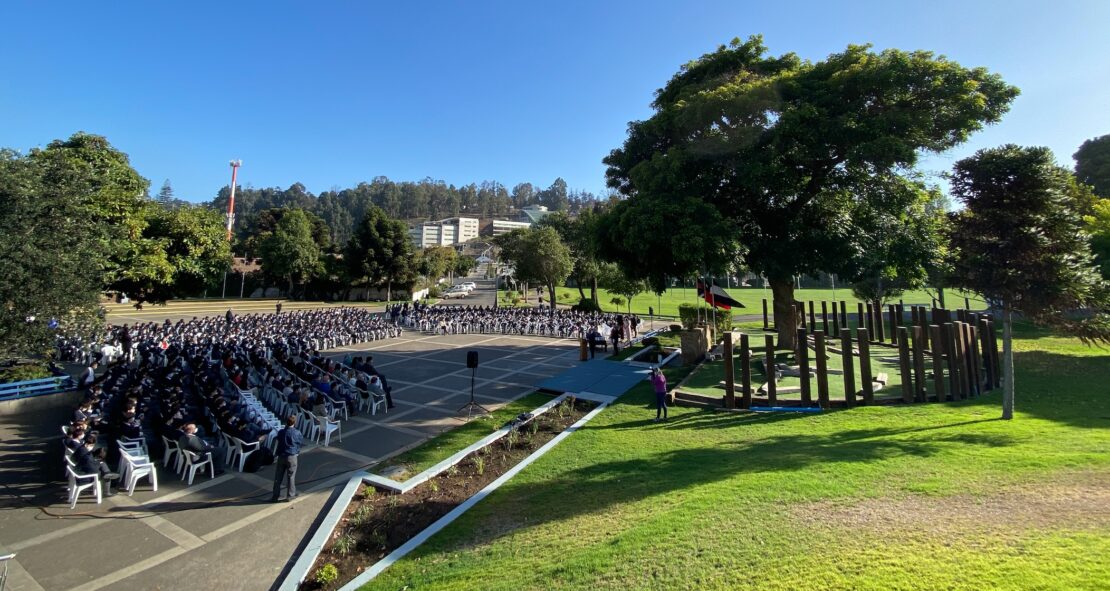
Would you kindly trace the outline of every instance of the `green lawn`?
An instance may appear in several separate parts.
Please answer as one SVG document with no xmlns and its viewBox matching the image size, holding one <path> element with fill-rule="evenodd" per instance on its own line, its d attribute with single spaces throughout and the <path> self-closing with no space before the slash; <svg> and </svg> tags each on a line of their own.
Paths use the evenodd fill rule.
<svg viewBox="0 0 1110 591">
<path fill-rule="evenodd" d="M 658 297 L 654 293 L 646 292 L 634 297 L 631 303 L 631 312 L 646 317 L 651 306 L 658 315 L 677 316 L 679 305 L 683 303 L 697 304 L 698 300 L 695 288 L 673 288 Z M 745 305 L 743 309 L 734 310 L 735 314 L 762 314 L 762 299 L 767 299 L 769 306 L 773 296 L 769 289 L 755 288 L 732 288 L 727 290 L 730 295 Z M 845 301 L 848 305 L 850 314 L 855 312 L 857 300 L 849 289 L 802 289 L 794 291 L 798 301 Z M 628 304 L 617 306 L 610 302 L 615 295 L 599 288 L 598 299 L 604 311 L 629 312 Z M 578 290 L 573 288 L 558 288 L 556 292 L 558 304 L 574 305 L 580 298 Z M 907 304 L 931 304 L 932 298 L 923 289 L 906 293 L 900 298 Z M 946 290 L 946 303 L 952 309 L 962 308 L 964 293 L 953 290 Z M 985 303 L 980 297 L 968 294 L 973 308 L 985 308 Z M 499 305 L 512 306 L 511 302 L 504 296 L 506 291 L 499 293 Z M 533 290 L 529 296 L 529 304 L 534 305 L 537 301 Z M 544 296 L 545 302 L 549 299 L 545 289 Z M 821 314 L 817 303 L 817 315 Z M 588 296 L 590 290 L 584 290 Z"/>
<path fill-rule="evenodd" d="M 1110 353 L 1042 332 L 1023 330 L 1017 342 L 1017 413 L 1014 421 L 1001 421 L 999 393 L 960 403 L 858 408 L 813 415 L 758 415 L 676 407 L 667 423 L 652 423 L 650 387 L 644 383 L 366 587 L 370 589 L 622 589 L 907 589 L 1105 589 L 1110 576 L 1110 416 Z"/>
</svg>

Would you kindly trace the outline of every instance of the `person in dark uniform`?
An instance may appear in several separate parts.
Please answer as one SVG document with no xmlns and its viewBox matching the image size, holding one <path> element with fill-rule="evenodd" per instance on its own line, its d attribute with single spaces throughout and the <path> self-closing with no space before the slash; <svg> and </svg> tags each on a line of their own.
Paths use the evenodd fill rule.
<svg viewBox="0 0 1110 591">
<path fill-rule="evenodd" d="M 280 314 L 282 310 L 282 301 L 281 303 L 280 301 L 276 303 L 276 314 Z"/>
<path fill-rule="evenodd" d="M 234 317 L 233 313 L 231 309 L 228 309 L 225 315 L 226 320 L 227 324 L 231 324 L 233 321 Z"/>
<path fill-rule="evenodd" d="M 291 414 L 287 419 L 285 428 L 278 433 L 278 442 L 276 454 L 276 463 L 275 478 L 270 502 L 279 502 L 282 482 L 285 481 L 287 492 L 286 500 L 291 502 L 297 495 L 295 481 L 299 453 L 303 440 L 302 434 L 295 428 L 296 416 Z"/>
</svg>

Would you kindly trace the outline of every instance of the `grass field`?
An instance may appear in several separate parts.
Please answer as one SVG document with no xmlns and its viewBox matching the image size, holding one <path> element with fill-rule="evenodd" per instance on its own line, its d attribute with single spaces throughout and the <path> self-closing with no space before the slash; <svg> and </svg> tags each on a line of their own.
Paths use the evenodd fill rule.
<svg viewBox="0 0 1110 591">
<path fill-rule="evenodd" d="M 673 288 L 658 297 L 654 293 L 646 292 L 632 298 L 631 312 L 646 317 L 651 306 L 658 315 L 677 316 L 679 305 L 683 303 L 697 304 L 698 300 L 695 288 Z M 731 296 L 744 304 L 745 308 L 733 310 L 734 315 L 762 314 L 762 299 L 767 299 L 770 306 L 772 295 L 769 289 L 755 288 L 732 288 L 727 290 Z M 802 289 L 794 291 L 798 301 L 847 301 L 850 314 L 854 312 L 858 301 L 849 289 Z M 963 308 L 963 295 L 968 295 L 973 308 L 981 309 L 986 307 L 985 302 L 977 295 L 946 290 L 946 303 L 952 309 Z M 610 302 L 615 295 L 599 288 L 598 299 L 603 311 L 628 312 L 628 304 L 618 306 Z M 901 298 L 906 304 L 931 304 L 932 297 L 922 289 L 905 293 Z M 574 305 L 580 298 L 577 288 L 557 288 L 556 295 L 559 304 Z M 506 306 L 513 305 L 505 296 L 506 292 L 502 290 L 499 294 L 499 305 Z M 529 295 L 529 304 L 533 306 L 537 302 L 534 290 Z M 544 295 L 545 303 L 548 299 L 545 289 Z"/>
<path fill-rule="evenodd" d="M 1014 421 L 1001 421 L 999 393 L 960 403 L 858 408 L 813 415 L 757 415 L 675 407 L 668 422 L 653 424 L 650 387 L 644 383 L 374 581 L 365 589 L 781 589 L 1106 589 L 1110 573 L 1110 351 L 1024 328 L 1017 339 L 1017 413 Z"/>
</svg>

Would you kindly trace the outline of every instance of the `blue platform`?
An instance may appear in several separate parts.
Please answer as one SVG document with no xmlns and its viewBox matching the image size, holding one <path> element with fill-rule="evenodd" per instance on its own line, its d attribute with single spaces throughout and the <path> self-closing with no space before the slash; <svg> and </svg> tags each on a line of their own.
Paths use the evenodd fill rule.
<svg viewBox="0 0 1110 591">
<path fill-rule="evenodd" d="M 637 384 L 647 379 L 650 369 L 641 365 L 597 359 L 580 363 L 580 364 L 539 384 L 538 388 L 561 393 L 591 393 L 599 395 L 617 397 L 623 394 Z"/>
</svg>

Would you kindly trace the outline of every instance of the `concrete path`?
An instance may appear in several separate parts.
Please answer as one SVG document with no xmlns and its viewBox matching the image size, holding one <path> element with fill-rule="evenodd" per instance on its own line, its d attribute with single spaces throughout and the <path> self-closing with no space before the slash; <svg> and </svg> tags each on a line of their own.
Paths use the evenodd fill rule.
<svg viewBox="0 0 1110 591">
<path fill-rule="evenodd" d="M 534 385 L 577 364 L 577 349 L 574 342 L 546 338 L 496 335 L 460 335 L 438 336 L 407 332 L 403 337 L 330 352 L 335 356 L 373 354 L 375 366 L 389 378 L 398 408 L 386 415 L 355 415 L 342 424 L 342 440 L 327 448 L 311 445 L 301 454 L 298 480 L 302 493 L 293 503 L 267 504 L 273 476 L 272 465 L 254 474 L 227 473 L 214 479 L 200 475 L 191 487 L 184 486 L 171 469 L 159 469 L 159 491 L 141 483 L 134 496 L 119 495 L 98 504 L 84 496 L 72 512 L 64 502 L 65 490 L 60 471 L 60 426 L 72 411 L 71 407 L 3 418 L 0 432 L 0 553 L 16 552 L 7 588 L 13 590 L 167 589 L 172 588 L 265 590 L 276 583 L 338 484 L 345 482 L 351 472 L 377 464 L 463 422 L 456 412 L 469 398 L 470 374 L 465 364 L 467 350 L 478 350 L 482 364 L 477 371 L 476 396 L 485 406 L 496 407 L 534 390 Z"/>
</svg>

